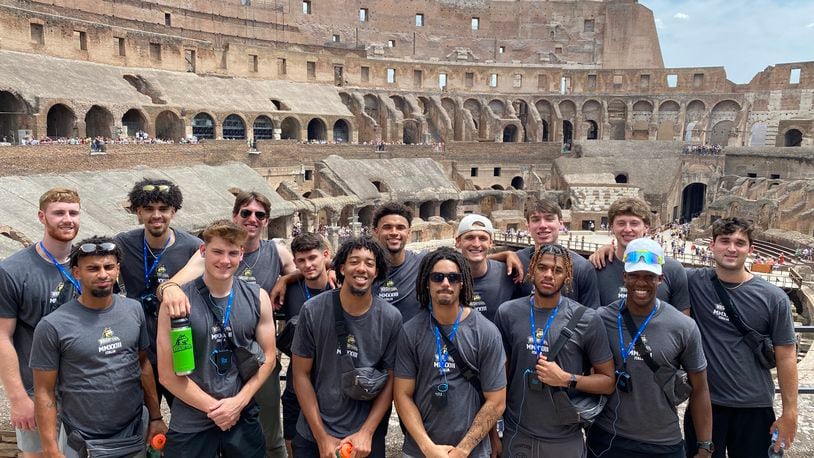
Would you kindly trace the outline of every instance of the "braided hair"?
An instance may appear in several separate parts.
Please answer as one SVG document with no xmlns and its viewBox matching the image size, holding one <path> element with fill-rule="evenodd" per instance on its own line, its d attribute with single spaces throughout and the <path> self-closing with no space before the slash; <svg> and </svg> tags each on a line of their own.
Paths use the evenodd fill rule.
<svg viewBox="0 0 814 458">
<path fill-rule="evenodd" d="M 564 292 L 570 291 L 573 287 L 573 265 L 568 250 L 561 245 L 557 244 L 545 244 L 536 249 L 534 254 L 530 260 L 526 280 L 533 284 L 535 275 L 537 270 L 537 266 L 543 255 L 547 254 L 551 254 L 562 259 L 563 264 L 563 268 L 565 272 L 565 279 L 563 285 Z"/>
<path fill-rule="evenodd" d="M 460 306 L 468 306 L 473 298 L 473 280 L 469 264 L 459 252 L 449 247 L 442 247 L 435 251 L 431 252 L 424 256 L 421 262 L 418 275 L 417 274 L 416 295 L 421 309 L 426 309 L 431 302 L 429 290 L 429 278 L 433 268 L 439 261 L 446 260 L 450 261 L 456 264 L 462 276 L 462 282 L 459 296 Z"/>
</svg>

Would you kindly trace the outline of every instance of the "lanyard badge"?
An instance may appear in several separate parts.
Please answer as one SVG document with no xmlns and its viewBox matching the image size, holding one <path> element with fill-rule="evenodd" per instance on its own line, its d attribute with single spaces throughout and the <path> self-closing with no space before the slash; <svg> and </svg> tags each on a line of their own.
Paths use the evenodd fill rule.
<svg viewBox="0 0 814 458">
<path fill-rule="evenodd" d="M 619 390 L 628 393 L 632 391 L 632 381 L 631 376 L 627 371 L 626 364 L 634 348 L 636 343 L 639 339 L 657 310 L 661 302 L 657 299 L 655 306 L 637 331 L 629 345 L 625 349 L 622 327 L 622 312 L 624 309 L 625 301 L 623 298 L 617 317 L 617 325 L 619 336 L 620 352 L 622 360 L 622 369 L 616 369 L 615 373 L 617 380 L 617 386 Z"/>
<path fill-rule="evenodd" d="M 39 245 L 42 251 L 47 255 L 49 259 L 62 275 L 66 279 L 73 285 L 77 292 L 77 293 L 81 295 L 81 286 L 79 283 L 55 258 L 44 246 L 43 242 L 40 240 Z"/>
<path fill-rule="evenodd" d="M 143 239 L 143 260 L 144 266 L 145 284 L 145 288 L 150 289 L 150 277 L 153 272 L 156 268 L 166 249 L 172 237 L 168 237 L 163 247 L 161 252 L 156 256 L 152 265 L 148 270 L 147 263 L 147 257 L 148 247 L 145 236 Z"/>
<path fill-rule="evenodd" d="M 542 348 L 551 325 L 558 311 L 558 309 L 562 301 L 562 296 L 560 296 L 557 305 L 553 310 L 547 321 L 539 341 L 536 336 L 536 331 L 534 311 L 534 295 L 530 295 L 529 301 L 531 336 L 533 347 L 537 358 L 541 357 Z"/>
<path fill-rule="evenodd" d="M 449 351 L 442 346 L 440 328 L 435 324 L 436 320 L 432 314 L 432 309 L 430 305 L 430 311 L 431 317 L 430 324 L 436 339 L 436 354 L 438 361 L 439 371 L 442 381 L 436 385 L 432 395 L 431 402 L 434 407 L 443 408 L 448 404 L 448 396 L 449 386 L 446 376 L 446 366 L 449 356 Z M 450 343 L 453 343 L 462 315 L 463 307 L 459 307 L 459 311 L 455 322 L 449 336 Z"/>
</svg>

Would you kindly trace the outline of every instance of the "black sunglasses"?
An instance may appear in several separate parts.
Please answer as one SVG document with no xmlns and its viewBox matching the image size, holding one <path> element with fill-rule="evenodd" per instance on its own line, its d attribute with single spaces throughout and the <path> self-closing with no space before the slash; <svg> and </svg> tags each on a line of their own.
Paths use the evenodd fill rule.
<svg viewBox="0 0 814 458">
<path fill-rule="evenodd" d="M 245 218 L 249 218 L 253 213 L 258 220 L 263 220 L 267 218 L 268 214 L 264 211 L 253 211 L 248 209 L 244 209 L 239 212 L 240 217 Z"/>
<path fill-rule="evenodd" d="M 451 273 L 431 272 L 429 277 L 432 282 L 437 283 L 442 283 L 446 278 L 450 284 L 456 284 L 462 281 L 462 273 Z"/>
<path fill-rule="evenodd" d="M 158 191 L 159 192 L 165 193 L 169 192 L 171 186 L 169 185 L 156 185 L 151 184 L 147 185 L 144 185 L 142 188 L 143 191 L 148 192 Z"/>
<path fill-rule="evenodd" d="M 105 242 L 100 244 L 90 243 L 86 243 L 79 246 L 78 250 L 84 253 L 89 254 L 99 252 L 105 253 L 114 251 L 116 249 L 116 245 L 111 242 Z"/>
</svg>

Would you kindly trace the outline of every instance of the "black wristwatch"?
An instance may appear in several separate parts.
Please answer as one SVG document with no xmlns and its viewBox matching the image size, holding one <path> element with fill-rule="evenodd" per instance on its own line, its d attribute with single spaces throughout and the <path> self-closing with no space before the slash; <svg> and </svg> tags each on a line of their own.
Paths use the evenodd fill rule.
<svg viewBox="0 0 814 458">
<path fill-rule="evenodd" d="M 577 383 L 577 375 L 575 374 L 571 374 L 570 377 L 568 388 L 571 389 L 576 389 Z"/>
<path fill-rule="evenodd" d="M 714 445 L 712 441 L 704 441 L 702 442 L 697 442 L 697 447 L 700 452 L 700 450 L 704 450 L 707 451 L 711 456 L 714 452 Z"/>
</svg>

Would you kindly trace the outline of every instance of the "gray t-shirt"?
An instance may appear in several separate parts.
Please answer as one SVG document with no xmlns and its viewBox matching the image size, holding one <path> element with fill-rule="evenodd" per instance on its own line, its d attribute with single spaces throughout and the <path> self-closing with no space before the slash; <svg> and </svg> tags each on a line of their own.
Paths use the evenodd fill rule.
<svg viewBox="0 0 814 458">
<path fill-rule="evenodd" d="M 693 314 L 702 336 L 705 353 L 709 361 L 708 376 L 712 404 L 733 407 L 772 407 L 774 396 L 774 383 L 770 372 L 758 363 L 751 348 L 746 343 L 742 335 L 730 321 L 711 281 L 715 269 L 704 268 L 687 270 Z M 796 340 L 789 298 L 782 290 L 759 277 L 755 276 L 741 285 L 724 283 L 732 302 L 748 326 L 764 336 L 770 336 L 775 345 L 793 345 Z"/>
<path fill-rule="evenodd" d="M 84 307 L 78 300 L 72 300 L 42 319 L 35 331 L 30 367 L 35 370 L 58 371 L 57 388 L 61 417 L 72 427 L 92 436 L 108 437 L 119 432 L 141 414 L 144 401 L 138 352 L 147 350 L 148 340 L 143 310 L 137 301 L 113 295 L 113 304 L 102 311 Z"/>
<path fill-rule="evenodd" d="M 634 348 L 626 364 L 626 371 L 631 375 L 632 389 L 630 393 L 617 390 L 611 395 L 605 408 L 597 419 L 596 425 L 609 432 L 616 431 L 620 436 L 642 442 L 663 445 L 673 445 L 681 441 L 682 437 L 676 409 L 668 400 L 654 379 L 654 374 Z M 703 352 L 700 334 L 694 321 L 669 304 L 659 301 L 658 309 L 641 335 L 642 341 L 651 352 L 654 362 L 661 366 L 669 365 L 693 373 L 703 371 L 707 365 Z M 616 367 L 623 368 L 619 338 L 618 317 L 621 300 L 604 307 L 599 307 L 598 311 L 607 332 Z M 622 332 L 626 349 L 632 340 L 623 319 Z M 647 317 L 632 315 L 636 327 L 640 327 Z"/>
<path fill-rule="evenodd" d="M 680 311 L 690 309 L 690 299 L 687 284 L 687 275 L 682 264 L 671 258 L 667 257 L 662 267 L 663 273 L 663 282 L 658 286 L 657 296 L 661 301 L 671 304 Z M 596 271 L 599 284 L 600 303 L 604 306 L 620 299 L 626 298 L 627 292 L 623 279 L 624 267 L 624 262 L 614 258 L 612 262 L 608 263 L 604 268 Z"/>
<path fill-rule="evenodd" d="M 385 281 L 374 284 L 374 293 L 394 306 L 401 312 L 404 322 L 406 322 L 419 312 L 420 307 L 416 298 L 416 286 L 417 276 L 424 253 L 417 253 L 405 250 L 405 260 L 400 266 L 390 266 Z"/>
<path fill-rule="evenodd" d="M 333 289 L 328 282 L 322 289 L 314 289 L 308 288 L 302 279 L 295 285 L 290 285 L 286 290 L 285 299 L 283 307 L 283 311 L 285 316 L 284 320 L 287 322 L 296 316 L 298 317 L 303 304 L 308 300 L 324 292 Z M 289 383 L 285 384 L 285 391 L 294 392 L 294 385 L 290 376 L 294 373 L 291 370 L 291 365 L 289 365 L 286 372 L 286 379 Z"/>
<path fill-rule="evenodd" d="M 344 394 L 340 383 L 342 370 L 340 362 L 340 351 L 336 334 L 333 310 L 334 295 L 339 294 L 339 289 L 318 295 L 306 302 L 301 309 L 292 349 L 293 354 L 313 360 L 311 376 L 321 417 L 327 433 L 334 437 L 342 438 L 358 431 L 369 414 L 373 401 L 362 401 L 351 399 Z M 343 311 L 348 332 L 347 341 L 347 350 L 354 362 L 355 367 L 375 367 L 381 370 L 392 370 L 394 366 L 398 333 L 402 326 L 401 316 L 396 308 L 374 295 L 370 310 L 359 316 L 351 316 Z M 297 425 L 297 433 L 309 440 L 315 440 L 304 415 L 300 415 Z"/>
<path fill-rule="evenodd" d="M 13 344 L 17 353 L 19 369 L 23 386 L 29 395 L 33 397 L 33 380 L 29 362 L 34 331 L 41 318 L 75 297 L 76 292 L 74 287 L 52 262 L 43 259 L 37 252 L 34 244 L 17 252 L 0 263 L 0 317 L 17 319 L 13 337 Z M 62 265 L 68 273 L 70 269 L 67 263 Z"/>
<path fill-rule="evenodd" d="M 447 406 L 442 408 L 433 406 L 431 399 L 437 385 L 443 381 L 440 374 L 436 340 L 428 311 L 423 310 L 405 325 L 399 336 L 395 373 L 396 377 L 415 380 L 413 399 L 420 413 L 425 429 L 435 444 L 455 446 L 462 440 L 482 405 L 481 395 L 461 374 L 453 357 L 449 356 L 446 365 L 446 382 L 449 386 Z M 459 324 L 453 343 L 470 367 L 478 371 L 482 390 L 489 393 L 506 387 L 505 360 L 500 334 L 494 324 L 478 313 L 471 312 Z M 411 456 L 422 456 L 420 449 L 410 434 L 406 432 L 402 453 Z M 471 457 L 489 457 L 491 450 L 489 441 L 486 437 L 471 453 Z M 441 326 L 441 331 L 449 335 L 454 325 Z"/>
<path fill-rule="evenodd" d="M 235 396 L 244 385 L 244 381 L 240 378 L 234 356 L 231 364 L 222 376 L 211 359 L 212 352 L 224 349 L 233 350 L 235 341 L 240 347 L 249 347 L 251 343 L 256 341 L 255 334 L 260 312 L 259 286 L 235 279 L 233 283 L 234 298 L 228 322 L 225 332 L 222 328 L 222 319 L 228 304 L 228 297 L 211 299 L 199 293 L 196 282 L 191 282 L 183 286 L 183 290 L 189 299 L 191 308 L 189 318 L 192 331 L 195 365 L 195 369 L 188 377 L 202 390 L 217 400 Z M 171 407 L 171 430 L 183 433 L 196 433 L 214 427 L 215 423 L 203 412 L 183 402 L 177 396 Z M 212 300 L 218 309 L 218 318 L 213 313 L 205 300 Z"/>
<path fill-rule="evenodd" d="M 567 291 L 563 290 L 564 296 L 568 297 L 575 300 L 581 304 L 594 309 L 598 308 L 600 304 L 597 277 L 593 265 L 579 254 L 569 249 L 569 253 L 573 267 L 573 276 L 571 289 Z M 529 264 L 534 252 L 535 247 L 531 246 L 520 250 L 519 249 L 516 253 L 523 264 L 526 274 L 529 272 Z M 529 296 L 533 290 L 533 285 L 531 281 L 526 281 L 518 286 L 519 292 L 515 297 Z"/>
<path fill-rule="evenodd" d="M 121 268 L 121 277 L 123 281 L 127 297 L 138 300 L 142 295 L 155 292 L 156 287 L 161 283 L 168 280 L 184 267 L 194 253 L 200 248 L 201 240 L 183 231 L 174 229 L 175 241 L 164 250 L 147 249 L 147 271 L 151 269 L 155 260 L 154 255 L 160 258 L 149 278 L 149 284 L 145 284 L 144 243 L 144 229 L 140 228 L 118 234 L 115 240 L 122 253 Z M 157 311 L 153 314 L 145 312 L 150 340 L 148 352 L 149 359 L 155 366 L 156 360 L 155 346 L 157 326 Z"/>
<path fill-rule="evenodd" d="M 473 278 L 473 300 L 469 305 L 493 322 L 498 308 L 501 304 L 513 298 L 516 291 L 516 287 L 511 277 L 506 274 L 506 265 L 501 262 L 493 260 L 488 260 L 488 269 L 486 274 L 477 278 Z"/>
<path fill-rule="evenodd" d="M 504 415 L 507 427 L 513 431 L 519 431 L 536 439 L 551 442 L 562 442 L 572 440 L 574 436 L 581 435 L 580 425 L 563 426 L 558 424 L 550 413 L 553 407 L 541 391 L 529 391 L 524 373 L 529 368 L 534 370 L 537 358 L 531 333 L 529 296 L 507 302 L 500 306 L 494 321 L 501 333 L 509 364 L 507 406 Z M 556 362 L 567 373 L 584 374 L 592 367 L 585 363 L 597 364 L 607 362 L 613 358 L 601 319 L 595 310 L 589 308 L 580 319 L 573 335 L 557 355 Z M 551 345 L 559 339 L 562 331 L 580 305 L 571 299 L 563 298 L 541 348 L 541 354 L 547 355 Z M 553 309 L 543 309 L 534 307 L 535 335 L 538 341 L 542 338 L 545 327 Z"/>
<path fill-rule="evenodd" d="M 267 292 L 271 291 L 278 279 L 282 271 L 282 262 L 275 242 L 268 240 L 260 240 L 260 248 L 250 253 L 245 253 L 241 262 L 235 273 L 236 277 L 248 283 L 256 283 Z"/>
</svg>

